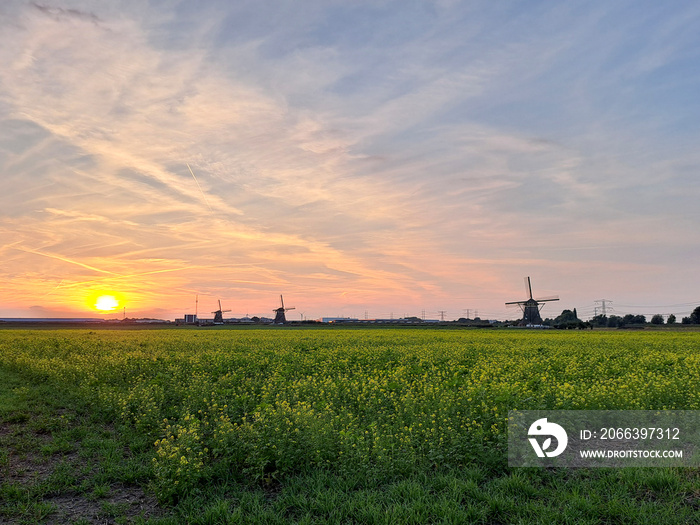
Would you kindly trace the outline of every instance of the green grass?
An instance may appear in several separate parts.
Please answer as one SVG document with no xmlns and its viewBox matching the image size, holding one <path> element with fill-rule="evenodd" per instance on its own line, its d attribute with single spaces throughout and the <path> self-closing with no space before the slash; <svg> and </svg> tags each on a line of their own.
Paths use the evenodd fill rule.
<svg viewBox="0 0 700 525">
<path fill-rule="evenodd" d="M 500 333 L 354 329 L 350 330 L 259 330 L 110 332 L 64 331 L 0 331 L 0 522 L 23 523 L 210 523 L 536 523 L 695 524 L 700 510 L 700 475 L 696 469 L 511 469 L 507 467 L 502 418 L 509 408 L 657 408 L 698 409 L 699 334 Z M 624 395 L 614 388 L 625 383 Z"/>
<path fill-rule="evenodd" d="M 147 496 L 143 489 L 151 475 L 148 462 L 131 454 L 128 445 L 128 433 L 121 432 L 91 411 L 89 403 L 57 385 L 46 382 L 35 383 L 36 378 L 0 367 L 0 522 L 35 524 L 47 520 L 57 520 L 61 523 L 74 523 L 83 519 L 92 524 L 104 513 L 98 500 L 124 492 L 141 497 L 146 503 L 147 514 L 165 514 L 157 507 L 154 496 Z M 118 511 L 110 510 L 110 515 L 124 523 L 138 522 L 139 508 L 123 505 Z"/>
</svg>

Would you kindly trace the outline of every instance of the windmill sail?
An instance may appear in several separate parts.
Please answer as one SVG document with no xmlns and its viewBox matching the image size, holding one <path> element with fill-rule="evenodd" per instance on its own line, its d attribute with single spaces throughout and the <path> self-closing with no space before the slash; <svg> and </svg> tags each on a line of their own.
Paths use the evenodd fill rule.
<svg viewBox="0 0 700 525">
<path fill-rule="evenodd" d="M 218 300 L 219 309 L 216 311 L 212 311 L 215 315 L 213 323 L 218 324 L 222 324 L 224 323 L 223 318 L 223 314 L 224 312 L 228 312 L 232 311 L 230 309 L 224 310 L 222 309 L 221 302 L 222 301 Z"/>
<path fill-rule="evenodd" d="M 542 303 L 559 300 L 557 296 L 541 299 L 533 299 L 530 277 L 525 277 L 526 291 L 528 299 L 520 301 L 507 302 L 506 305 L 518 305 L 523 312 L 523 317 L 520 324 L 524 326 L 533 325 L 542 325 L 542 319 L 540 315 L 540 311 L 544 305 Z"/>
<path fill-rule="evenodd" d="M 274 323 L 277 324 L 283 324 L 287 323 L 285 313 L 286 311 L 296 309 L 293 307 L 285 308 L 282 295 L 280 295 L 281 307 L 273 310 L 276 313 Z"/>
</svg>

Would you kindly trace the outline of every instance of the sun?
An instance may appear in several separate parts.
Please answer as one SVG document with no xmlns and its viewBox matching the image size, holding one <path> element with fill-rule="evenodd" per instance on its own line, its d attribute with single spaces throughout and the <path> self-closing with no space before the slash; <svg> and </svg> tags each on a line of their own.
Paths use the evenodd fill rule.
<svg viewBox="0 0 700 525">
<path fill-rule="evenodd" d="M 98 312 L 104 314 L 108 314 L 124 307 L 127 298 L 126 298 L 124 294 L 118 291 L 110 289 L 99 289 L 95 290 L 88 290 L 84 297 L 85 305 L 89 310 Z"/>
<path fill-rule="evenodd" d="M 119 307 L 119 301 L 112 295 L 100 295 L 96 300 L 94 306 L 97 310 L 106 311 L 113 311 Z"/>
</svg>

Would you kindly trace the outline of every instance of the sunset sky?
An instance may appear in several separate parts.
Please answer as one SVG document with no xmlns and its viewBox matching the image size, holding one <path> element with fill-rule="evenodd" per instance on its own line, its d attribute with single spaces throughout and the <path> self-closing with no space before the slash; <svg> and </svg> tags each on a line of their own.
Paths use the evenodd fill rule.
<svg viewBox="0 0 700 525">
<path fill-rule="evenodd" d="M 480 318 L 518 318 L 504 303 L 526 298 L 523 277 L 531 276 L 535 296 L 559 295 L 561 301 L 545 306 L 543 318 L 576 306 L 581 317 L 593 315 L 595 299 L 610 299 L 616 313 L 687 315 L 700 301 L 700 3 L 693 1 L 291 1 L 2 0 L 0 10 L 0 317 L 123 316 L 173 319 L 194 312 L 197 294 L 200 317 L 211 317 L 219 299 L 232 316 L 271 315 L 283 293 L 292 319 L 326 316 L 381 317 L 410 315 L 454 319 L 478 310 Z M 112 295 L 114 311 L 95 309 L 99 296 Z"/>
</svg>

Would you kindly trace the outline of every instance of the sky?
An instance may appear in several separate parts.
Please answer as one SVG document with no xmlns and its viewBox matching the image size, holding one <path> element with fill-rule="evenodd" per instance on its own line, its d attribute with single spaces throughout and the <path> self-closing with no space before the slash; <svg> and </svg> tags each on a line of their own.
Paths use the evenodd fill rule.
<svg viewBox="0 0 700 525">
<path fill-rule="evenodd" d="M 699 304 L 700 216 L 700 4 L 693 1 L 284 1 L 2 0 L 0 14 L 0 317 L 151 317 L 174 319 L 192 312 L 210 318 L 220 299 L 229 316 L 272 316 L 283 293 L 289 318 L 424 316 L 428 319 L 470 317 L 516 319 L 520 314 L 503 303 L 527 299 L 524 277 L 530 276 L 534 297 L 559 296 L 541 311 L 545 318 L 576 307 L 581 318 L 602 312 L 596 300 L 607 299 L 607 314 L 688 314 Z M 98 298 L 107 294 L 113 309 L 97 310 Z"/>
</svg>

